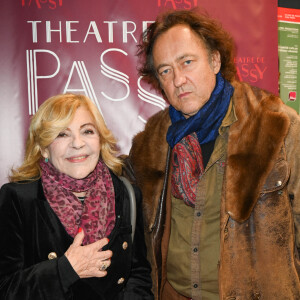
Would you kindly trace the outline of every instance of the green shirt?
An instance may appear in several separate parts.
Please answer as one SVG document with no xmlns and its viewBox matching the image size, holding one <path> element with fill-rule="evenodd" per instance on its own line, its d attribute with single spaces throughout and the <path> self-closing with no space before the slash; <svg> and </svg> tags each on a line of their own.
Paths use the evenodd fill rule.
<svg viewBox="0 0 300 300">
<path fill-rule="evenodd" d="M 219 300 L 218 285 L 218 267 L 220 244 L 220 203 L 225 165 L 228 134 L 229 127 L 236 119 L 233 105 L 231 101 L 228 110 L 219 129 L 219 135 L 216 140 L 213 152 L 203 174 L 201 176 L 197 188 L 195 208 L 186 205 L 182 200 L 172 197 L 171 229 L 167 261 L 167 278 L 169 282 L 176 291 L 183 295 L 194 299 L 213 300 Z"/>
</svg>

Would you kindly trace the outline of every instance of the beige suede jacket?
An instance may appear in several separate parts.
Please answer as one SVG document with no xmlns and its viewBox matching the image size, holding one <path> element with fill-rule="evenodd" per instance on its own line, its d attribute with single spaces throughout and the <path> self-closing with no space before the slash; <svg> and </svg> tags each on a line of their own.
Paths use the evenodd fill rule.
<svg viewBox="0 0 300 300">
<path fill-rule="evenodd" d="M 277 97 L 245 83 L 233 82 L 234 92 L 232 99 L 237 119 L 229 128 L 227 156 L 222 191 L 220 221 L 219 293 L 222 300 L 277 299 L 300 299 L 299 264 L 300 238 L 300 119 L 298 114 L 286 105 Z M 152 275 L 155 296 L 158 300 L 166 279 L 165 268 L 167 248 L 161 238 L 169 235 L 170 209 L 166 205 L 170 199 L 170 170 L 169 148 L 165 138 L 168 127 L 171 123 L 167 109 L 151 117 L 146 125 L 145 130 L 134 137 L 131 151 L 129 157 L 138 183 L 143 193 L 146 239 L 149 259 L 152 265 Z"/>
</svg>

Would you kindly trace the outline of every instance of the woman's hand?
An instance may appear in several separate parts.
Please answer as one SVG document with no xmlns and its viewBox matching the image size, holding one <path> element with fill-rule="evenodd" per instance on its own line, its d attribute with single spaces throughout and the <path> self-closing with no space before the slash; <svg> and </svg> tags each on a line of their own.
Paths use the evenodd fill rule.
<svg viewBox="0 0 300 300">
<path fill-rule="evenodd" d="M 112 256 L 112 251 L 108 250 L 102 251 L 103 246 L 104 246 L 108 243 L 108 239 L 104 238 L 98 241 L 88 245 L 84 246 L 81 245 L 84 238 L 84 233 L 82 229 L 75 237 L 73 242 L 65 253 L 65 255 L 69 261 L 73 268 L 80 278 L 99 277 L 104 277 L 107 273 L 106 269 L 110 264 L 110 259 Z"/>
</svg>

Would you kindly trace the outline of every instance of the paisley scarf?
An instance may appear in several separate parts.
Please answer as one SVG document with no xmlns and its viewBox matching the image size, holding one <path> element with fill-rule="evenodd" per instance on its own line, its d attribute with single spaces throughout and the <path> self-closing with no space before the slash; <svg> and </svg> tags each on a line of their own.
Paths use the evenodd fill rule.
<svg viewBox="0 0 300 300">
<path fill-rule="evenodd" d="M 209 100 L 205 104 L 195 115 L 187 119 L 184 116 L 181 112 L 170 105 L 169 112 L 172 123 L 167 132 L 167 141 L 173 149 L 172 155 L 173 163 L 173 171 L 171 180 L 172 186 L 172 195 L 177 198 L 182 199 L 188 205 L 194 207 L 196 199 L 196 190 L 200 177 L 204 171 L 202 156 L 201 145 L 213 141 L 217 138 L 220 125 L 225 116 L 234 90 L 231 84 L 223 78 L 220 72 L 216 75 L 216 85 Z"/>
</svg>

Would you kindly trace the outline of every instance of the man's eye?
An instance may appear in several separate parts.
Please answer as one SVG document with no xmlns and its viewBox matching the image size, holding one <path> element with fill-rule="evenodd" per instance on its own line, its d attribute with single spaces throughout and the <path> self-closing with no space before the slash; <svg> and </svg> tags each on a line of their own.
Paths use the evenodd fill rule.
<svg viewBox="0 0 300 300">
<path fill-rule="evenodd" d="M 169 69 L 165 69 L 161 71 L 160 74 L 162 76 L 163 76 L 169 73 L 170 70 Z"/>
<path fill-rule="evenodd" d="M 185 60 L 185 65 L 187 65 L 191 64 L 192 60 L 187 60 L 186 62 Z"/>
</svg>

